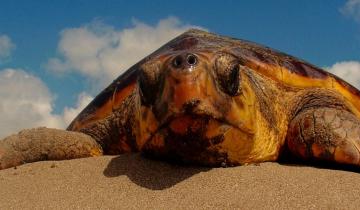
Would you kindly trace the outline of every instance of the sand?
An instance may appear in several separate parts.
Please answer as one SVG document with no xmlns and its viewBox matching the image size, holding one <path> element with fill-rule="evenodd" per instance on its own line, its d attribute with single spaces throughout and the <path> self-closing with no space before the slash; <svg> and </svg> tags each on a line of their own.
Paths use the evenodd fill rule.
<svg viewBox="0 0 360 210">
<path fill-rule="evenodd" d="M 254 165 L 229 168 L 206 168 L 177 166 L 163 162 L 146 159 L 136 153 L 130 155 L 108 156 L 61 161 L 50 161 L 28 164 L 0 171 L 0 209 L 290 209 L 360 209 L 360 173 L 356 172 L 319 168 L 308 166 L 293 166 L 276 163 L 265 163 Z"/>
</svg>

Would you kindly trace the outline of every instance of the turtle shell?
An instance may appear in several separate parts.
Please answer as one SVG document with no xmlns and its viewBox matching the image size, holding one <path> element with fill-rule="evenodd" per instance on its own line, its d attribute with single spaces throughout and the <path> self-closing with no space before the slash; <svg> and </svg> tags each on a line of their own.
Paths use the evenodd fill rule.
<svg viewBox="0 0 360 210">
<path fill-rule="evenodd" d="M 94 137 L 104 148 L 105 153 L 115 154 L 132 151 L 147 151 L 158 156 L 176 154 L 175 158 L 191 162 L 223 164 L 225 159 L 230 164 L 235 164 L 276 159 L 286 134 L 285 126 L 290 117 L 292 107 L 280 100 L 274 100 L 275 105 L 271 103 L 271 96 L 275 94 L 278 99 L 282 91 L 286 92 L 284 101 L 296 95 L 297 91 L 310 90 L 328 90 L 340 95 L 349 110 L 360 117 L 360 91 L 336 76 L 302 60 L 270 48 L 249 41 L 222 36 L 196 29 L 191 29 L 170 41 L 131 67 L 117 78 L 90 103 L 69 125 L 68 130 L 84 132 Z M 233 136 L 245 136 L 240 143 L 231 143 L 224 135 L 230 135 L 225 125 L 240 128 L 233 132 Z M 227 66 L 219 74 L 219 66 Z M 265 140 L 264 134 L 272 137 Z M 211 130 L 218 134 L 209 134 Z M 191 148 L 182 144 L 191 144 Z M 224 80 L 222 74 L 228 75 Z M 190 111 L 198 108 L 201 111 Z M 258 82 L 248 82 L 253 79 Z M 247 145 L 245 150 L 241 145 Z M 197 141 L 193 139 L 204 139 Z"/>
</svg>

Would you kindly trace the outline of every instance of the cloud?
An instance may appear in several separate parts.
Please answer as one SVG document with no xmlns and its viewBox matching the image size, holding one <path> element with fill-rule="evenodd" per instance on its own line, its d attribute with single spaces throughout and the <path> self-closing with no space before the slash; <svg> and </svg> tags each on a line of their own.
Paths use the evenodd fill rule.
<svg viewBox="0 0 360 210">
<path fill-rule="evenodd" d="M 13 44 L 11 40 L 8 36 L 4 35 L 0 35 L 0 63 L 4 62 L 4 61 L 10 57 L 11 53 L 15 48 L 15 44 Z"/>
<path fill-rule="evenodd" d="M 360 22 L 360 0 L 348 0 L 345 5 L 341 8 L 340 7 L 340 12 L 344 15 L 355 19 L 355 20 Z"/>
<path fill-rule="evenodd" d="M 326 67 L 325 69 L 330 72 L 338 76 L 346 81 L 358 89 L 360 89 L 360 62 L 356 61 L 344 61 L 342 62 L 338 62 L 333 65 L 330 67 Z"/>
<path fill-rule="evenodd" d="M 168 41 L 190 28 L 194 26 L 183 24 L 176 18 L 170 17 L 161 20 L 154 26 L 153 26 L 134 20 L 132 27 L 121 30 L 116 29 L 99 21 L 95 21 L 78 28 L 69 28 L 62 31 L 60 40 L 58 46 L 59 57 L 49 59 L 46 65 L 47 69 L 60 74 L 71 72 L 77 72 L 90 79 L 93 85 L 97 86 L 95 89 L 99 90 L 107 85 L 126 70 L 132 65 L 155 50 Z"/>
<path fill-rule="evenodd" d="M 27 128 L 40 126 L 55 127 L 64 127 L 61 117 L 56 115 L 51 114 L 53 110 L 53 103 L 54 99 L 45 84 L 38 78 L 25 72 L 25 71 L 18 69 L 6 69 L 1 71 L 0 72 L 0 114 L 1 118 L 0 123 L 0 137 L 3 137 L 23 128 Z"/>
<path fill-rule="evenodd" d="M 62 114 L 54 114 L 53 111 L 55 98 L 42 80 L 20 69 L 9 69 L 0 70 L 0 114 L 1 118 L 0 123 L 0 139 L 6 136 L 19 131 L 22 129 L 43 126 L 54 128 L 59 128 L 64 129 L 93 98 L 84 92 L 79 94 L 77 103 L 75 107 L 65 107 Z"/>
</svg>

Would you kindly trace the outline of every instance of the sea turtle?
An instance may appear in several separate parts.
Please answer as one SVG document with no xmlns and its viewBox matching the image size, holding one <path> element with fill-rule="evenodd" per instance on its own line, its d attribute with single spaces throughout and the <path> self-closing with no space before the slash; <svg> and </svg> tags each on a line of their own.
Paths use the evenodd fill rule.
<svg viewBox="0 0 360 210">
<path fill-rule="evenodd" d="M 306 62 L 275 50 L 248 41 L 225 37 L 195 29 L 191 29 L 172 40 L 133 66 L 115 80 L 92 101 L 73 121 L 65 131 L 42 128 L 25 131 L 7 138 L 0 142 L 0 168 L 6 168 L 28 162 L 53 159 L 66 159 L 107 154 L 117 154 L 133 152 L 141 152 L 148 156 L 192 164 L 199 164 L 213 167 L 224 166 L 233 166 L 266 161 L 275 161 L 285 152 L 309 161 L 323 161 L 355 165 L 359 165 L 360 157 L 360 92 L 352 86 L 335 76 Z"/>
</svg>

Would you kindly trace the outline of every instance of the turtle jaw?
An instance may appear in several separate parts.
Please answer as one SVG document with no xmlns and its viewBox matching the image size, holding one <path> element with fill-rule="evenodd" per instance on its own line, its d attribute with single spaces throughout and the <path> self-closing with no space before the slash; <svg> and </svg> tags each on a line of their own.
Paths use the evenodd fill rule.
<svg viewBox="0 0 360 210">
<path fill-rule="evenodd" d="M 234 155 L 234 151 L 238 152 L 238 148 L 231 148 L 235 145 L 240 146 L 242 144 L 243 148 L 238 155 L 242 152 L 247 153 L 251 147 L 251 144 L 244 144 L 243 141 L 244 133 L 240 129 L 220 120 L 219 120 L 207 115 L 184 114 L 174 117 L 172 117 L 158 128 L 150 137 L 142 149 L 142 152 L 149 157 L 160 158 L 179 163 L 186 163 L 202 165 L 216 167 L 233 166 L 242 164 L 243 162 Z M 235 141 L 235 144 L 229 144 L 231 141 Z M 239 134 L 243 136 L 233 138 Z"/>
</svg>

